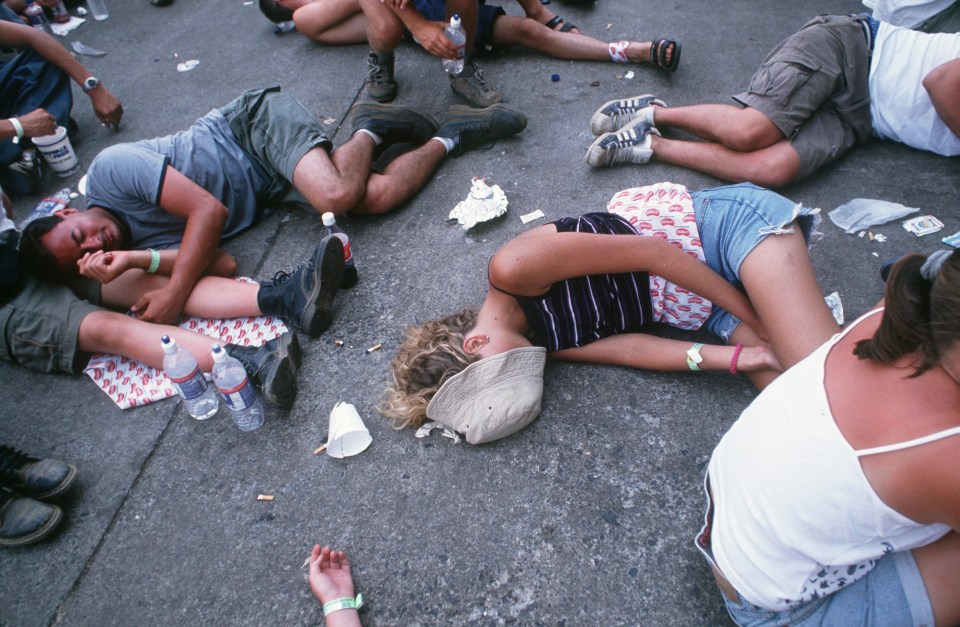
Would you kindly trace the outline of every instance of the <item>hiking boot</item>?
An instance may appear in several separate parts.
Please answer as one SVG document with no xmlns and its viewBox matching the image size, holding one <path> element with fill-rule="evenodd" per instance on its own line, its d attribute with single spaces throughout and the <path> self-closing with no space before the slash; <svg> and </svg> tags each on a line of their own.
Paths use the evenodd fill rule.
<svg viewBox="0 0 960 627">
<path fill-rule="evenodd" d="M 302 360 L 301 351 L 298 339 L 294 332 L 288 331 L 282 335 L 258 347 L 248 346 L 228 345 L 224 348 L 228 354 L 242 363 L 251 381 L 265 399 L 269 402 L 283 408 L 291 408 L 296 397 L 298 386 L 297 376 L 299 366 Z"/>
<path fill-rule="evenodd" d="M 3 174 L 3 187 L 9 194 L 19 196 L 32 194 L 38 190 L 42 175 L 41 160 L 35 148 L 30 148 L 23 151 L 19 160 L 7 165 L 6 170 Z"/>
<path fill-rule="evenodd" d="M 426 114 L 411 108 L 366 102 L 362 102 L 353 106 L 351 110 L 351 120 L 354 130 L 365 129 L 376 133 L 383 141 L 381 148 L 393 143 L 404 142 L 423 144 L 436 134 L 438 126 L 435 120 Z"/>
<path fill-rule="evenodd" d="M 371 50 L 368 56 L 368 68 L 367 93 L 373 99 L 382 103 L 391 101 L 396 97 L 398 88 L 394 76 L 394 56 L 391 52 L 380 55 Z"/>
<path fill-rule="evenodd" d="M 448 76 L 451 88 L 454 92 L 469 102 L 474 106 L 480 108 L 488 107 L 502 101 L 501 95 L 484 80 L 482 70 L 471 60 L 466 62 L 463 70 L 458 74 Z"/>
<path fill-rule="evenodd" d="M 312 337 L 317 337 L 328 328 L 333 319 L 332 303 L 340 287 L 344 271 L 344 253 L 342 241 L 334 236 L 327 236 L 314 250 L 308 262 L 289 274 L 283 271 L 277 272 L 272 281 L 261 284 L 257 296 L 257 302 L 262 314 L 279 316 L 289 321 L 291 325 Z"/>
<path fill-rule="evenodd" d="M 608 101 L 595 112 L 591 119 L 591 132 L 597 136 L 609 132 L 614 132 L 633 120 L 635 115 L 642 110 L 655 105 L 663 107 L 667 106 L 664 102 L 655 96 L 648 94 L 631 98 Z M 649 122 L 653 125 L 652 110 L 651 108 Z"/>
<path fill-rule="evenodd" d="M 277 23 L 285 22 L 293 20 L 293 11 L 280 5 L 277 0 L 259 0 L 259 7 L 264 16 L 272 22 Z M 156 0 L 152 1 L 156 6 Z"/>
<path fill-rule="evenodd" d="M 72 486 L 78 471 L 74 466 L 56 459 L 40 459 L 31 457 L 11 447 L 0 445 L 0 484 L 24 496 L 40 499 L 51 498 L 63 494 Z"/>
<path fill-rule="evenodd" d="M 62 511 L 59 507 L 28 498 L 19 497 L 5 490 L 0 490 L 0 546 L 13 547 L 23 546 L 34 543 L 46 537 L 55 530 L 62 518 Z"/>
<path fill-rule="evenodd" d="M 615 133 L 606 133 L 599 137 L 590 147 L 586 155 L 586 162 L 592 167 L 602 167 L 625 163 L 643 164 L 648 163 L 653 154 L 651 136 L 660 134 L 658 130 L 643 118 L 637 118 Z"/>
<path fill-rule="evenodd" d="M 523 114 L 503 104 L 497 104 L 483 109 L 476 109 L 461 105 L 452 106 L 448 111 L 446 119 L 436 135 L 440 137 L 453 139 L 456 145 L 450 153 L 450 157 L 457 158 L 469 150 L 479 147 L 491 147 L 497 140 L 518 134 L 526 127 L 527 119 Z"/>
</svg>

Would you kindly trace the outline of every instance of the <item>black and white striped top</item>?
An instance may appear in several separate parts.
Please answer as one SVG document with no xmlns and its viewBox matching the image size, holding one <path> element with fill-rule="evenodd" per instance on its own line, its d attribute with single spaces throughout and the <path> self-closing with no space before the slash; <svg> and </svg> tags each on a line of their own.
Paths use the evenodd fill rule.
<svg viewBox="0 0 960 627">
<path fill-rule="evenodd" d="M 649 280 L 646 271 L 578 277 L 557 282 L 541 297 L 515 296 L 530 325 L 533 342 L 551 351 L 583 346 L 597 340 L 614 334 L 639 331 L 650 318 Z M 640 236 L 629 223 L 617 215 L 605 213 L 590 213 L 577 218 L 564 218 L 553 222 L 559 232 L 581 232 Z M 594 254 L 602 255 L 606 252 L 601 249 Z"/>
</svg>

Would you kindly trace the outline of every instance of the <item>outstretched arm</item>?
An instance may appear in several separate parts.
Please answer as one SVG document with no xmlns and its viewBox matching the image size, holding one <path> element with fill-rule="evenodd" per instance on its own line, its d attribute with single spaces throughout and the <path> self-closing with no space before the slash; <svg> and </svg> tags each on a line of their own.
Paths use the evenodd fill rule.
<svg viewBox="0 0 960 627">
<path fill-rule="evenodd" d="M 153 262 L 153 254 L 148 250 L 122 250 L 118 251 L 99 251 L 85 254 L 78 262 L 79 274 L 105 284 L 112 281 L 130 269 L 148 270 Z M 202 274 L 207 276 L 233 277 L 236 272 L 236 261 L 233 256 L 218 249 Z M 154 273 L 165 276 L 171 276 L 179 251 L 174 249 L 156 251 L 159 255 L 159 264 Z"/>
<path fill-rule="evenodd" d="M 172 167 L 167 165 L 159 198 L 159 205 L 164 210 L 187 220 L 181 245 L 170 274 L 170 281 L 163 289 L 145 294 L 136 304 L 134 308 L 142 319 L 155 322 L 173 322 L 179 316 L 188 295 L 215 255 L 228 212 L 227 208 L 215 197 Z"/>
<path fill-rule="evenodd" d="M 756 312 L 745 295 L 707 266 L 665 241 L 655 237 L 582 233 L 558 233 L 553 225 L 545 225 L 521 235 L 504 245 L 492 258 L 489 270 L 491 282 L 505 292 L 525 296 L 537 296 L 546 292 L 554 282 L 569 278 L 597 274 L 632 272 L 650 272 L 710 300 L 739 318 L 764 337 L 766 332 Z"/>
<path fill-rule="evenodd" d="M 79 85 L 93 75 L 50 35 L 29 26 L 0 21 L 0 43 L 17 48 L 30 48 L 71 77 Z M 119 126 L 123 112 L 122 104 L 102 85 L 86 93 L 90 98 L 96 114 L 102 123 L 115 129 Z"/>
<path fill-rule="evenodd" d="M 348 557 L 344 551 L 331 551 L 330 547 L 315 545 L 312 550 L 309 560 L 309 578 L 311 589 L 322 605 L 337 599 L 354 597 L 355 591 Z M 325 619 L 327 627 L 351 627 L 360 625 L 358 613 L 356 609 L 343 609 L 330 613 Z"/>
<path fill-rule="evenodd" d="M 691 348 L 692 342 L 664 338 L 644 333 L 626 333 L 606 337 L 579 348 L 567 349 L 551 353 L 552 358 L 566 360 L 627 366 L 641 369 L 667 371 L 682 371 L 689 370 L 687 363 L 687 350 Z M 738 355 L 735 346 L 705 345 L 699 351 L 703 361 L 698 365 L 701 370 L 725 371 L 733 369 L 738 372 L 781 371 L 782 367 L 770 347 L 766 345 L 742 347 Z"/>
<path fill-rule="evenodd" d="M 960 58 L 941 64 L 924 77 L 923 83 L 939 116 L 956 137 L 960 137 Z"/>
</svg>

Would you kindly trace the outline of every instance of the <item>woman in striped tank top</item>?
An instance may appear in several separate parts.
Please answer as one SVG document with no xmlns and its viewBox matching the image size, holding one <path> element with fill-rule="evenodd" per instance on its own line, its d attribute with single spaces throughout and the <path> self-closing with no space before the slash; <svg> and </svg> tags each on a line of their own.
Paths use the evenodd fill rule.
<svg viewBox="0 0 960 627">
<path fill-rule="evenodd" d="M 821 296 L 806 250 L 806 240 L 819 218 L 816 212 L 749 183 L 690 193 L 682 186 L 666 183 L 622 191 L 612 198 L 607 212 L 562 219 L 533 229 L 508 242 L 493 257 L 488 267 L 489 289 L 480 311 L 468 310 L 410 329 L 392 364 L 393 380 L 381 410 L 397 428 L 421 425 L 428 418 L 466 434 L 469 442 L 489 441 L 521 429 L 539 413 L 544 357 L 661 370 L 726 370 L 745 373 L 761 388 L 840 330 Z M 690 331 L 703 327 L 730 345 L 685 342 L 649 334 L 657 322 Z"/>
</svg>

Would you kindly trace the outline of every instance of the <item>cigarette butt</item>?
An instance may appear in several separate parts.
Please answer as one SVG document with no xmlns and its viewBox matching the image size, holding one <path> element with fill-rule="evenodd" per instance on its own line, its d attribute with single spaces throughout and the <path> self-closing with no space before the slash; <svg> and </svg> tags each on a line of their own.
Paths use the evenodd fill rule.
<svg viewBox="0 0 960 627">
<path fill-rule="evenodd" d="M 366 352 L 368 353 L 368 354 L 381 349 L 382 348 L 382 344 L 378 343 L 368 348 Z"/>
<path fill-rule="evenodd" d="M 324 444 L 314 450 L 314 455 L 318 455 L 324 452 L 327 448 L 327 443 L 324 443 Z"/>
<path fill-rule="evenodd" d="M 344 340 L 340 339 L 336 339 L 334 342 L 335 346 L 337 346 L 339 347 L 344 345 Z"/>
<path fill-rule="evenodd" d="M 874 241 L 874 235 L 872 232 L 868 232 L 868 238 L 870 242 Z"/>
<path fill-rule="evenodd" d="M 257 496 L 257 500 L 260 501 L 273 501 L 274 499 L 274 495 L 261 494 Z"/>
</svg>

